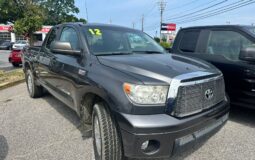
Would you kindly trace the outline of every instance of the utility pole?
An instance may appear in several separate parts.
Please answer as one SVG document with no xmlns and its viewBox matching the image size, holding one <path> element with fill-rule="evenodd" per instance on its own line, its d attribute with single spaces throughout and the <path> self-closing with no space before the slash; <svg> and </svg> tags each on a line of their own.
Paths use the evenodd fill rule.
<svg viewBox="0 0 255 160">
<path fill-rule="evenodd" d="M 165 0 L 161 0 L 158 2 L 160 14 L 160 39 L 162 39 L 161 28 L 163 20 L 163 14 L 165 10 L 166 6 L 166 2 L 167 3 Z"/>
<path fill-rule="evenodd" d="M 135 27 L 135 22 L 132 22 L 132 26 L 134 30 Z"/>
<path fill-rule="evenodd" d="M 112 19 L 110 17 L 109 24 L 112 24 Z"/>
<path fill-rule="evenodd" d="M 89 22 L 88 15 L 87 4 L 87 0 L 85 0 L 85 6 L 86 12 L 87 22 Z"/>
<path fill-rule="evenodd" d="M 141 22 L 142 26 L 142 31 L 144 31 L 144 15 L 142 15 L 142 20 L 141 18 L 142 24 Z"/>
</svg>

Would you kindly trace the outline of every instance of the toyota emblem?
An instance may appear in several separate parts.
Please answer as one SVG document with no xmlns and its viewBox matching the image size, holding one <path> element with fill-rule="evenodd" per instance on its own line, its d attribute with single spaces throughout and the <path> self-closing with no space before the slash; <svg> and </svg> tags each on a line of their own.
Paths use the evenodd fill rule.
<svg viewBox="0 0 255 160">
<path fill-rule="evenodd" d="M 213 91 L 212 89 L 207 89 L 205 92 L 205 97 L 207 100 L 211 100 L 213 97 L 214 96 Z"/>
</svg>

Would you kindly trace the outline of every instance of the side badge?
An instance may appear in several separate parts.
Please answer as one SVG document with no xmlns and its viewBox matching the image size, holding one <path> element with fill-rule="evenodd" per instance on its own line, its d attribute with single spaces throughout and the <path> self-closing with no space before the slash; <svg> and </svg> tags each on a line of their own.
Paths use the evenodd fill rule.
<svg viewBox="0 0 255 160">
<path fill-rule="evenodd" d="M 83 76 L 86 75 L 86 71 L 85 70 L 79 69 L 78 74 Z"/>
</svg>

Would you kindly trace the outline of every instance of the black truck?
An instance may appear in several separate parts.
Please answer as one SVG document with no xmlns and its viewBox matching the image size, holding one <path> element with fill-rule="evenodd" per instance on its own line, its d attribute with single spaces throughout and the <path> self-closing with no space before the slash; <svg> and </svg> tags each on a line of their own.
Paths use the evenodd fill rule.
<svg viewBox="0 0 255 160">
<path fill-rule="evenodd" d="M 94 150 L 96 160 L 120 160 L 125 157 L 138 158 L 167 158 L 177 152 L 214 133 L 228 120 L 229 104 L 225 94 L 224 78 L 221 72 L 209 63 L 179 55 L 169 54 L 150 37 L 141 31 L 118 26 L 98 24 L 91 24 L 67 23 L 53 27 L 40 48 L 36 47 L 26 47 L 22 57 L 24 71 L 29 95 L 33 98 L 42 96 L 45 89 L 75 111 L 83 124 L 92 124 L 92 131 Z"/>
<path fill-rule="evenodd" d="M 191 57 L 199 58 L 207 61 L 211 63 L 221 70 L 224 76 L 226 85 L 226 90 L 228 94 L 233 105 L 238 106 L 246 107 L 255 109 L 255 26 L 227 25 L 223 25 L 221 26 L 205 26 L 184 28 L 179 31 L 177 35 L 174 43 L 171 52 L 179 55 L 183 55 Z"/>
</svg>

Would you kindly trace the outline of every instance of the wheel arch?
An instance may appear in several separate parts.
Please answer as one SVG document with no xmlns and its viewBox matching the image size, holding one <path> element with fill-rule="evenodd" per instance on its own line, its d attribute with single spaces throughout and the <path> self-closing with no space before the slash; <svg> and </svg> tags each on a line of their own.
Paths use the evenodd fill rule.
<svg viewBox="0 0 255 160">
<path fill-rule="evenodd" d="M 113 105 L 111 101 L 110 103 L 109 97 L 106 95 L 101 93 L 101 94 L 96 92 L 90 91 L 85 93 L 81 96 L 79 105 L 78 106 L 78 114 L 81 118 L 83 115 L 83 106 L 86 107 L 85 113 L 86 115 L 91 117 L 93 112 L 93 108 L 94 104 L 102 102 L 106 104 L 106 108 L 107 106 L 110 112 L 113 108 Z"/>
</svg>

